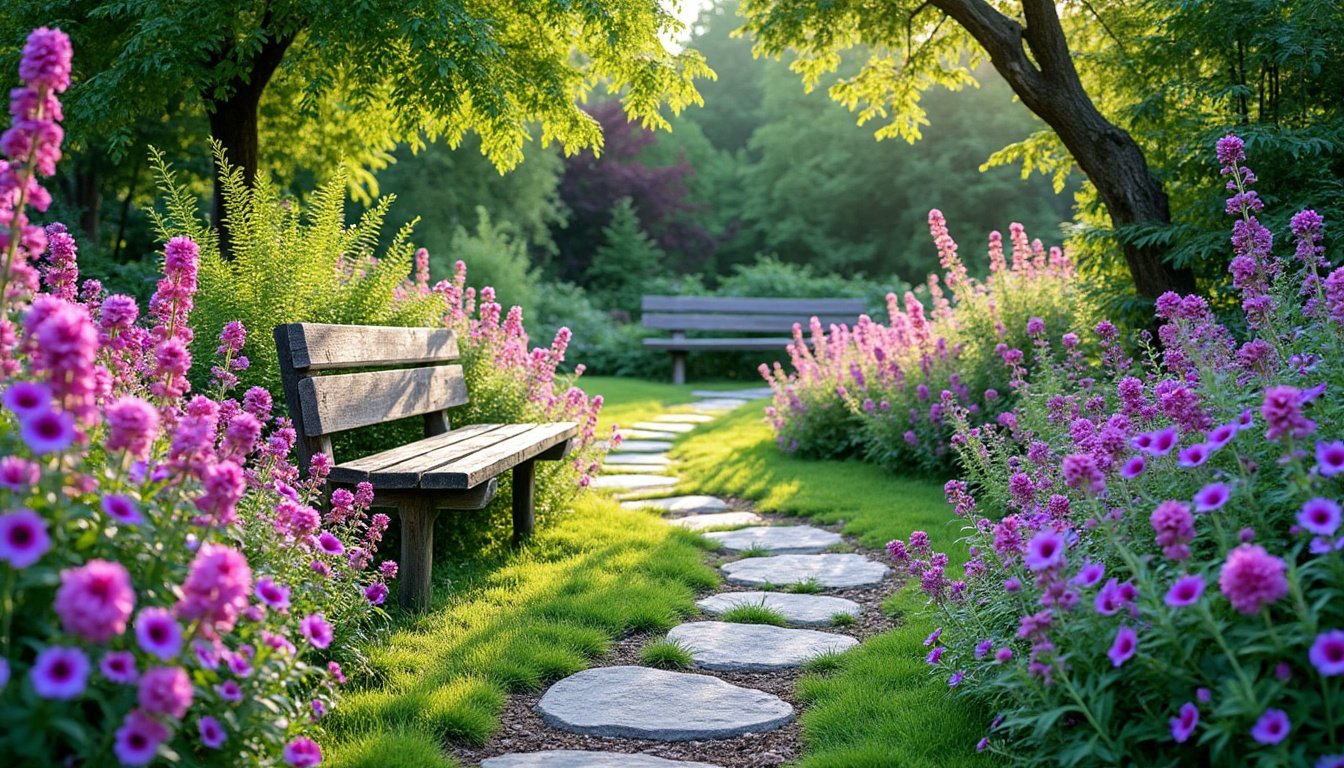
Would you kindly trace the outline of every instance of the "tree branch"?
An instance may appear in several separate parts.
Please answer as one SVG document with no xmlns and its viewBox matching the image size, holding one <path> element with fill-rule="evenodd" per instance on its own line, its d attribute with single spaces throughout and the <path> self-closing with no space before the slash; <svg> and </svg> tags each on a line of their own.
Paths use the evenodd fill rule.
<svg viewBox="0 0 1344 768">
<path fill-rule="evenodd" d="M 1024 34 L 1026 40 L 1042 74 L 1048 79 L 1056 83 L 1066 83 L 1072 87 L 1082 87 L 1070 53 L 1066 38 L 1053 0 L 1022 0 L 1023 10 L 1027 25 Z"/>
<path fill-rule="evenodd" d="M 1026 92 L 1038 93 L 1045 86 L 1045 82 L 1036 66 L 1026 54 L 1022 44 L 1024 31 L 1021 25 L 998 11 L 985 0 L 931 0 L 932 4 L 942 10 L 970 33 L 988 54 L 995 67 L 1020 95 Z"/>
</svg>

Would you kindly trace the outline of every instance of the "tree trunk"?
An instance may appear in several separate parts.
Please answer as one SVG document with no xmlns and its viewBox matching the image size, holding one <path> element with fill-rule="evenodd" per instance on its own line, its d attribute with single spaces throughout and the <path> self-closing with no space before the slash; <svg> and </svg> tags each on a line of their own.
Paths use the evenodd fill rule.
<svg viewBox="0 0 1344 768">
<path fill-rule="evenodd" d="M 1027 107 L 1054 130 L 1097 190 L 1116 228 L 1145 223 L 1163 225 L 1171 223 L 1168 199 L 1158 180 L 1152 174 L 1141 149 L 1127 132 L 1105 119 L 1081 85 L 1053 0 L 1022 0 L 1026 28 L 982 0 L 930 0 L 972 34 L 990 56 L 992 63 Z M 1194 293 L 1196 286 L 1192 272 L 1166 263 L 1164 246 L 1139 247 L 1121 237 L 1121 246 L 1138 294 L 1152 300 L 1167 291 Z"/>
<path fill-rule="evenodd" d="M 216 99 L 211 93 L 203 94 L 213 137 L 222 145 L 227 161 L 241 170 L 245 184 L 251 186 L 259 168 L 258 108 L 263 92 L 294 39 L 293 34 L 270 38 L 252 59 L 252 68 L 245 77 L 241 76 L 217 89 L 228 95 Z M 219 232 L 219 245 L 223 258 L 231 257 L 231 239 L 226 221 L 220 176 L 222 170 L 216 163 L 213 183 L 212 222 Z"/>
</svg>

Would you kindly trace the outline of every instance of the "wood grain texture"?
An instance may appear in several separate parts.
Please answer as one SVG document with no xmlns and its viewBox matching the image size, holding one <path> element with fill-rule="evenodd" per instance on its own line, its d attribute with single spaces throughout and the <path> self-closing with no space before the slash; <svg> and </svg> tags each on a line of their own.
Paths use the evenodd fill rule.
<svg viewBox="0 0 1344 768">
<path fill-rule="evenodd" d="M 401 522 L 401 554 L 399 578 L 399 604 L 404 610 L 416 612 L 427 610 L 430 606 L 432 597 L 431 584 L 434 522 L 438 514 L 429 498 L 425 497 L 416 503 L 403 503 L 398 509 Z"/>
<path fill-rule="evenodd" d="M 324 435 L 446 409 L 469 401 L 465 380 L 460 364 L 434 367 L 341 374 L 304 378 L 297 383 L 303 419 L 302 431 L 309 436 Z"/>
<path fill-rule="evenodd" d="M 434 450 L 455 444 L 503 426 L 496 424 L 475 424 L 430 437 L 337 465 L 332 470 L 330 477 L 332 482 L 351 485 L 370 480 L 370 473 L 417 457 Z M 411 480 L 411 485 L 394 484 L 383 487 L 415 487 L 418 477 L 418 472 Z"/>
<path fill-rule="evenodd" d="M 417 453 L 401 460 L 369 472 L 368 479 L 377 488 L 422 488 L 424 475 L 440 468 L 450 468 L 464 458 L 526 432 L 535 425 L 527 424 L 487 425 L 493 428 L 471 436 L 464 440 Z M 464 479 L 461 483 L 437 487 L 460 489 L 473 487 L 486 478 L 481 478 L 475 482 L 468 482 Z"/>
<path fill-rule="evenodd" d="M 421 488 L 469 488 L 520 464 L 574 437 L 578 432 L 578 424 L 574 422 L 560 422 L 549 424 L 527 425 L 527 430 L 435 469 L 425 472 L 421 479 Z"/>
<path fill-rule="evenodd" d="M 455 334 L 449 329 L 297 323 L 277 327 L 277 342 L 289 346 L 295 369 L 312 372 L 335 369 L 358 367 L 402 366 L 450 362 L 460 357 Z"/>
<path fill-rule="evenodd" d="M 513 522 L 512 541 L 515 546 L 522 543 L 532 536 L 535 528 L 534 497 L 534 477 L 535 459 L 530 459 L 519 464 L 513 468 L 512 487 L 512 510 Z"/>
<path fill-rule="evenodd" d="M 866 311 L 866 303 L 863 299 L 839 298 L 806 299 L 784 298 L 773 298 L 645 295 L 641 298 L 642 310 L 646 312 L 693 312 L 779 314 L 802 315 L 804 320 L 813 315 L 833 314 L 852 315 L 853 320 Z"/>
<path fill-rule="evenodd" d="M 834 324 L 854 325 L 858 318 L 858 314 L 763 314 L 683 313 L 644 313 L 641 323 L 644 327 L 652 329 L 691 331 L 754 332 L 772 332 L 791 333 L 795 323 L 807 328 L 811 317 L 816 316 L 824 328 Z"/>
</svg>

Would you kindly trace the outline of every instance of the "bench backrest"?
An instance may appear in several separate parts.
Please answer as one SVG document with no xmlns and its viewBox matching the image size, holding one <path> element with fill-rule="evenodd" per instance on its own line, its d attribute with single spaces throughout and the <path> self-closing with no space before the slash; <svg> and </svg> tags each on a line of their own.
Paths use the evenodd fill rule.
<svg viewBox="0 0 1344 768">
<path fill-rule="evenodd" d="M 730 332 L 791 333 L 794 323 L 806 324 L 815 315 L 825 327 L 833 323 L 853 324 L 860 314 L 867 310 L 864 299 L 842 298 L 800 299 L 794 298 L 755 298 L 696 296 L 666 296 L 648 295 L 642 297 L 642 323 L 646 328 L 676 331 L 721 331 Z"/>
<path fill-rule="evenodd" d="M 469 402 L 462 365 L 450 364 L 459 357 L 458 342 L 450 329 L 300 323 L 277 326 L 274 331 L 285 398 L 299 438 L 297 447 L 302 471 L 306 472 L 311 454 L 322 452 L 331 455 L 331 434 L 419 415 L 424 416 L 426 436 L 450 430 L 446 409 Z M 362 369 L 351 373 L 325 373 L 344 369 Z"/>
</svg>

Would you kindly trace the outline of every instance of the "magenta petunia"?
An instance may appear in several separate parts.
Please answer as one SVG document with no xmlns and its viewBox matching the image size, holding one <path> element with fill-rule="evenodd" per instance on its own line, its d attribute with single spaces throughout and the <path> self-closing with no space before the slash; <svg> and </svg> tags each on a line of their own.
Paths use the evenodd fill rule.
<svg viewBox="0 0 1344 768">
<path fill-rule="evenodd" d="M 137 700 L 140 707 L 151 714 L 159 714 L 181 719 L 190 707 L 194 696 L 194 691 L 190 678 L 182 667 L 160 667 L 147 670 L 141 677 L 138 689 Z"/>
<path fill-rule="evenodd" d="M 76 568 L 66 569 L 61 572 L 61 583 L 56 594 L 54 609 L 66 631 L 92 642 L 101 643 L 124 632 L 135 605 L 135 594 L 128 571 L 121 563 L 96 559 Z"/>
<path fill-rule="evenodd" d="M 1297 516 L 1297 521 L 1303 528 L 1312 533 L 1321 536 L 1332 536 L 1339 528 L 1341 521 L 1341 508 L 1338 503 L 1330 499 L 1318 497 L 1307 501 L 1302 507 Z"/>
<path fill-rule="evenodd" d="M 284 760 L 295 768 L 308 768 L 321 764 L 322 752 L 317 743 L 307 737 L 301 737 L 292 740 L 285 745 L 282 754 Z"/>
<path fill-rule="evenodd" d="M 1317 443 L 1316 450 L 1317 472 L 1324 477 L 1332 477 L 1344 471 L 1344 441 L 1322 442 Z"/>
<path fill-rule="evenodd" d="M 232 680 L 228 680 L 214 687 L 217 694 L 223 700 L 232 703 L 240 702 L 244 696 L 238 683 Z"/>
<path fill-rule="evenodd" d="M 1101 563 L 1088 562 L 1083 566 L 1073 578 L 1072 581 L 1075 585 L 1085 588 L 1091 587 L 1100 581 L 1104 577 L 1105 571 L 1105 566 Z"/>
<path fill-rule="evenodd" d="M 345 553 L 345 548 L 341 541 L 334 535 L 329 532 L 324 532 L 316 538 L 317 547 L 324 553 L 335 556 Z"/>
<path fill-rule="evenodd" d="M 1219 586 L 1236 610 L 1244 614 L 1254 614 L 1262 607 L 1287 595 L 1288 585 L 1285 574 L 1286 566 L 1283 560 L 1271 555 L 1261 546 L 1249 544 L 1242 544 L 1231 551 L 1220 573 Z"/>
<path fill-rule="evenodd" d="M 33 688 L 39 697 L 57 700 L 68 700 L 76 698 L 84 692 L 91 667 L 87 656 L 80 648 L 52 646 L 39 653 L 29 673 L 29 678 Z"/>
<path fill-rule="evenodd" d="M 1203 443 L 1196 443 L 1180 451 L 1178 455 L 1178 465 L 1184 468 L 1192 468 L 1200 466 L 1205 463 L 1211 454 L 1209 447 Z"/>
<path fill-rule="evenodd" d="M 1206 436 L 1205 443 L 1211 451 L 1217 451 L 1223 447 L 1234 438 L 1239 431 L 1239 426 L 1235 423 L 1227 423 L 1214 428 Z"/>
<path fill-rule="evenodd" d="M 1122 627 L 1118 630 L 1112 645 L 1107 654 L 1114 667 L 1120 667 L 1131 658 L 1137 650 L 1138 638 L 1136 631 L 1129 627 Z"/>
<path fill-rule="evenodd" d="M 327 648 L 333 639 L 331 626 L 319 612 L 304 617 L 300 623 L 300 633 L 315 647 L 321 649 Z"/>
<path fill-rule="evenodd" d="M 63 451 L 72 444 L 76 436 L 74 416 L 68 412 L 51 410 L 46 410 L 22 420 L 20 427 L 20 437 L 36 455 L 43 455 Z"/>
<path fill-rule="evenodd" d="M 1202 576 L 1195 574 L 1181 577 L 1174 582 L 1167 592 L 1164 598 L 1165 604 L 1171 607 L 1187 607 L 1196 603 L 1202 595 L 1205 589 L 1205 582 Z"/>
<path fill-rule="evenodd" d="M 340 684 L 344 684 L 348 681 L 339 663 L 333 660 L 328 662 L 328 674 Z"/>
<path fill-rule="evenodd" d="M 119 762 L 125 766 L 146 766 L 154 760 L 159 745 L 168 739 L 169 733 L 168 729 L 154 718 L 139 710 L 133 710 L 126 717 L 116 732 L 113 750 Z"/>
<path fill-rule="evenodd" d="M 1329 630 L 1318 635 L 1309 651 L 1309 659 L 1322 676 L 1336 676 L 1344 674 L 1344 631 L 1338 630 Z"/>
<path fill-rule="evenodd" d="M 34 462 L 14 456 L 7 456 L 0 459 L 0 485 L 11 490 L 21 493 L 27 493 L 41 481 L 41 467 Z"/>
<path fill-rule="evenodd" d="M 1184 743 L 1188 740 L 1199 723 L 1200 717 L 1198 708 L 1192 702 L 1187 702 L 1180 707 L 1178 716 L 1169 720 L 1171 734 L 1174 741 L 1178 743 Z"/>
<path fill-rule="evenodd" d="M 0 399 L 4 406 L 14 413 L 22 420 L 42 413 L 50 409 L 52 402 L 52 390 L 47 384 L 32 382 L 17 382 L 6 388 Z"/>
<path fill-rule="evenodd" d="M 130 651 L 110 651 L 104 655 L 100 665 L 100 671 L 104 677 L 113 682 L 121 684 L 134 684 L 138 679 L 138 673 L 134 656 Z"/>
<path fill-rule="evenodd" d="M 254 591 L 257 598 L 270 608 L 282 612 L 286 611 L 290 604 L 289 600 L 290 594 L 289 588 L 276 584 L 270 577 L 264 577 L 256 581 Z"/>
<path fill-rule="evenodd" d="M 1250 731 L 1252 738 L 1257 742 L 1264 745 L 1274 745 L 1279 743 L 1287 737 L 1291 729 L 1291 725 L 1288 715 L 1282 709 L 1266 709 L 1260 717 Z"/>
<path fill-rule="evenodd" d="M 126 525 L 139 525 L 144 522 L 144 518 L 137 505 L 132 499 L 123 495 L 112 494 L 104 497 L 101 502 L 102 511 L 110 517 Z"/>
<path fill-rule="evenodd" d="M 26 509 L 21 509 L 0 515 L 0 559 L 9 562 L 10 566 L 16 569 L 23 569 L 38 561 L 51 547 L 46 521 L 34 511 Z"/>
<path fill-rule="evenodd" d="M 219 749 L 227 739 L 227 735 L 223 727 L 215 717 L 205 716 L 198 720 L 198 731 L 203 745 L 211 749 Z"/>
<path fill-rule="evenodd" d="M 1121 476 L 1126 479 L 1133 479 L 1143 474 L 1146 469 L 1146 461 L 1142 455 L 1137 455 L 1132 457 L 1123 464 L 1120 471 Z"/>
<path fill-rule="evenodd" d="M 1027 545 L 1027 550 L 1024 556 L 1024 563 L 1030 570 L 1039 572 L 1049 570 L 1063 566 L 1065 562 L 1065 540 L 1060 534 L 1052 530 L 1042 530 L 1035 535 Z"/>
<path fill-rule="evenodd" d="M 1225 483 L 1215 482 L 1205 486 L 1196 493 L 1193 499 L 1196 511 L 1201 512 L 1208 512 L 1215 511 L 1223 507 L 1230 498 L 1231 490 Z"/>
<path fill-rule="evenodd" d="M 389 593 L 387 585 L 381 582 L 375 582 L 364 589 L 364 595 L 370 604 L 377 606 L 383 605 Z"/>
<path fill-rule="evenodd" d="M 1170 452 L 1177 444 L 1179 433 L 1175 427 L 1169 427 L 1150 433 L 1141 434 L 1134 439 L 1133 444 L 1137 449 L 1154 456 L 1163 456 Z"/>
<path fill-rule="evenodd" d="M 183 645 L 183 630 L 169 610 L 161 608 L 147 608 L 140 611 L 134 625 L 137 642 L 142 650 L 162 660 L 169 660 L 179 656 Z"/>
</svg>

